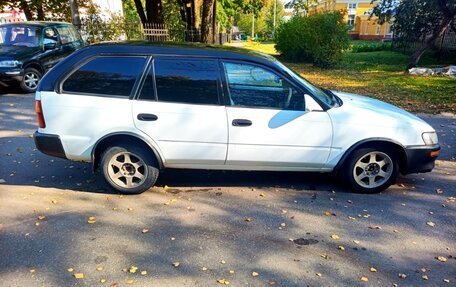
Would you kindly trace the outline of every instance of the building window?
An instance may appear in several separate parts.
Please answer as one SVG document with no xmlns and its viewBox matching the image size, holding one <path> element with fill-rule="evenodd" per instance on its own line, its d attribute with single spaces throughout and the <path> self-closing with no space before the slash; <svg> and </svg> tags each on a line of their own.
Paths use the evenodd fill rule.
<svg viewBox="0 0 456 287">
<path fill-rule="evenodd" d="M 347 25 L 349 26 L 350 31 L 354 31 L 355 27 L 355 21 L 356 15 L 348 15 Z"/>
<path fill-rule="evenodd" d="M 357 7 L 357 3 L 348 3 L 348 7 L 349 11 L 351 9 L 356 9 Z"/>
<path fill-rule="evenodd" d="M 376 35 L 380 35 L 380 25 L 377 25 L 376 28 Z"/>
<path fill-rule="evenodd" d="M 387 23 L 387 34 L 390 34 L 390 36 L 393 32 L 392 25 L 391 23 Z"/>
<path fill-rule="evenodd" d="M 369 33 L 369 22 L 366 22 L 365 36 L 366 35 L 370 34 Z"/>
</svg>

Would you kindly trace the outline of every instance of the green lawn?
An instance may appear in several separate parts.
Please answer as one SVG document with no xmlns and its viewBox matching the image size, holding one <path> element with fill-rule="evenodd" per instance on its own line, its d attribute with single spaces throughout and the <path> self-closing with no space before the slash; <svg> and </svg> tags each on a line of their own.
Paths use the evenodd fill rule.
<svg viewBox="0 0 456 287">
<path fill-rule="evenodd" d="M 425 112 L 429 113 L 448 112 L 456 112 L 456 79 L 440 76 L 433 76 L 427 77 L 409 75 L 403 72 L 409 57 L 400 53 L 391 51 L 379 51 L 377 52 L 354 53 L 346 52 L 343 61 L 337 68 L 325 69 L 318 68 L 306 63 L 291 63 L 284 61 L 285 64 L 313 83 L 327 88 L 371 96 L 391 103 L 413 112 Z M 269 54 L 280 57 L 274 48 L 274 44 L 246 43 L 245 48 Z M 451 64 L 451 59 L 437 61 L 426 55 L 419 64 L 425 66 L 443 66 Z"/>
</svg>

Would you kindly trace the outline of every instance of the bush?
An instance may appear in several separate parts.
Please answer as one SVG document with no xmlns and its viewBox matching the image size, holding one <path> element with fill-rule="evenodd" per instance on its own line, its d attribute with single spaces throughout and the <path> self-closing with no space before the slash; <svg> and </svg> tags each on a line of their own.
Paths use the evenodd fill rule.
<svg viewBox="0 0 456 287">
<path fill-rule="evenodd" d="M 387 50 L 391 50 L 392 43 L 390 42 L 376 42 L 378 43 L 373 43 L 357 45 L 355 43 L 352 47 L 351 50 L 353 53 L 368 52 L 383 51 Z"/>
<path fill-rule="evenodd" d="M 277 32 L 276 40 L 276 49 L 287 59 L 293 61 L 309 61 L 318 66 L 325 67 L 333 65 L 339 62 L 342 58 L 343 51 L 349 48 L 350 40 L 348 34 L 348 27 L 343 20 L 343 15 L 339 12 L 324 12 L 306 17 L 296 16 L 280 26 Z"/>
</svg>

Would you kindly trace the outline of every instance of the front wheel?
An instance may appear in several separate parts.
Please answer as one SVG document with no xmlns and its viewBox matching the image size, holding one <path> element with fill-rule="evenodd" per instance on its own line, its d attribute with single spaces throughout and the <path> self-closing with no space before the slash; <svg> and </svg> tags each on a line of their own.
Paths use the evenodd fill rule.
<svg viewBox="0 0 456 287">
<path fill-rule="evenodd" d="M 122 193 L 129 194 L 138 194 L 144 192 L 154 185 L 159 175 L 159 170 L 155 159 L 147 151 L 134 146 L 126 145 L 124 146 L 113 146 L 106 149 L 101 158 L 101 164 L 104 177 L 108 184 L 112 186 L 116 190 Z"/>
<path fill-rule="evenodd" d="M 24 72 L 24 75 L 20 84 L 21 87 L 24 92 L 31 93 L 36 91 L 39 82 L 42 76 L 41 72 L 33 68 L 26 68 Z"/>
<path fill-rule="evenodd" d="M 399 173 L 399 166 L 397 158 L 393 152 L 387 149 L 377 148 L 363 148 L 354 152 L 345 167 L 344 174 L 344 179 L 352 188 L 355 192 L 370 193 L 376 193 L 384 190 L 394 183 Z"/>
</svg>

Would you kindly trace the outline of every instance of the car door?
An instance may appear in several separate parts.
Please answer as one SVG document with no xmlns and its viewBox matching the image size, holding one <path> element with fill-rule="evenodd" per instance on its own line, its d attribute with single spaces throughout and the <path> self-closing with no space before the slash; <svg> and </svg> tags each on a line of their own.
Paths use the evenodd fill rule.
<svg viewBox="0 0 456 287">
<path fill-rule="evenodd" d="M 69 55 L 73 52 L 78 49 L 82 46 L 82 42 L 80 37 L 78 33 L 73 26 L 67 25 L 61 25 L 56 27 L 60 40 L 62 46 L 61 53 L 61 58 L 65 57 Z"/>
<path fill-rule="evenodd" d="M 59 48 L 60 50 L 60 45 L 57 34 L 55 29 L 51 27 L 47 27 L 43 29 L 42 43 L 43 47 L 43 53 L 40 54 L 38 58 L 43 67 L 48 70 L 54 66 L 58 62 L 60 58 L 58 54 Z"/>
<path fill-rule="evenodd" d="M 155 57 L 152 62 L 137 100 L 133 103 L 133 114 L 136 127 L 148 135 L 156 142 L 160 149 L 167 167 L 185 167 L 192 168 L 207 165 L 223 165 L 226 159 L 228 131 L 225 106 L 220 101 L 220 72 L 217 60 L 201 58 Z"/>
<path fill-rule="evenodd" d="M 328 114 L 322 110 L 312 111 L 306 107 L 306 98 L 308 107 L 316 104 L 310 96 L 305 96 L 306 91 L 296 86 L 274 71 L 266 67 L 252 63 L 233 61 L 223 61 L 227 97 L 227 112 L 229 127 L 229 140 L 226 164 L 246 168 L 272 170 L 320 170 L 324 167 L 330 152 L 332 137 L 332 126 Z"/>
</svg>

